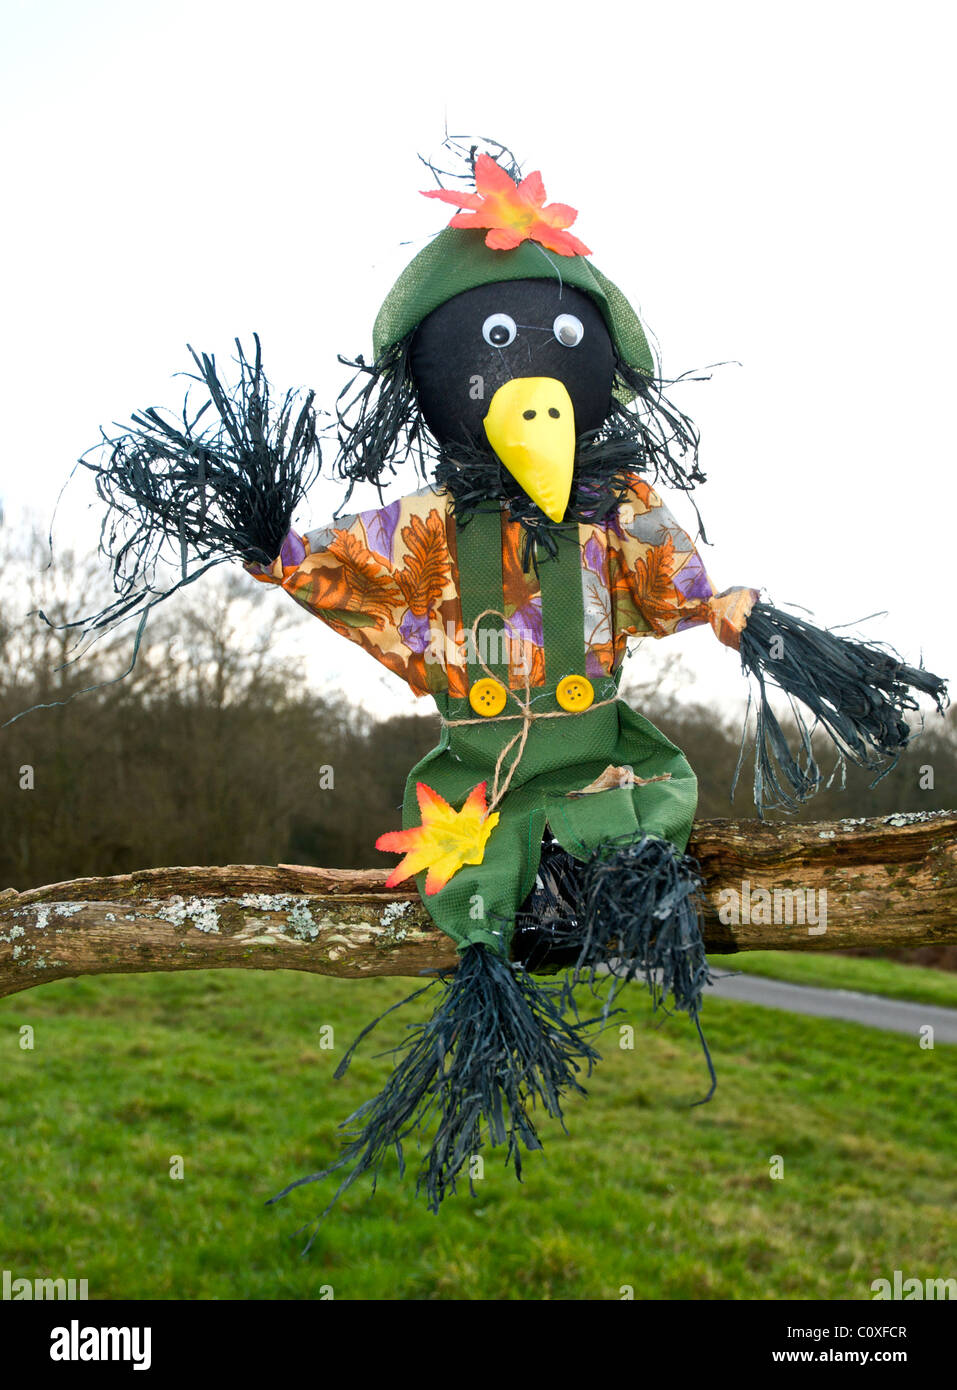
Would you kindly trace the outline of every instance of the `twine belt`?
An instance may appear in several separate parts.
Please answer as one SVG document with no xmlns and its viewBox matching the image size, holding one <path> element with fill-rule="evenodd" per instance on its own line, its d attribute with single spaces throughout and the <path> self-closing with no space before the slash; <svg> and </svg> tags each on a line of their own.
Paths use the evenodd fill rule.
<svg viewBox="0 0 957 1390">
<path fill-rule="evenodd" d="M 520 713 L 460 719 L 448 719 L 440 714 L 442 725 L 449 728 L 473 725 L 488 725 L 498 722 L 522 720 L 522 727 L 504 746 L 497 758 L 493 775 L 492 798 L 488 805 L 488 813 L 492 812 L 504 797 L 523 755 L 532 723 L 543 720 L 573 717 L 617 703 L 619 697 L 617 693 L 607 699 L 593 703 L 585 710 L 561 710 L 545 712 L 534 712 L 531 707 L 531 685 L 527 670 L 524 674 L 524 698 L 507 688 L 506 693 L 519 704 Z M 502 619 L 507 630 L 511 626 L 505 614 L 496 609 L 486 609 L 474 620 L 470 631 L 479 666 L 489 679 L 497 679 L 481 656 L 477 628 L 482 619 L 490 616 Z M 506 758 L 517 744 L 517 752 L 502 782 L 502 773 Z"/>
</svg>

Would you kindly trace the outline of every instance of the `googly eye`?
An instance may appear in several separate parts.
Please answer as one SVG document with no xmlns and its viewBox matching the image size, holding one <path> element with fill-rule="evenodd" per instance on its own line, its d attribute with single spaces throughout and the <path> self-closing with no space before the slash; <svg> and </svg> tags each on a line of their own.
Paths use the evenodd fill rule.
<svg viewBox="0 0 957 1390">
<path fill-rule="evenodd" d="M 515 339 L 517 331 L 515 321 L 506 313 L 497 313 L 489 316 L 485 321 L 482 330 L 484 340 L 490 345 L 501 348 L 509 346 Z"/>
<path fill-rule="evenodd" d="M 558 342 L 567 347 L 575 347 L 580 344 L 584 335 L 584 328 L 581 322 L 576 316 L 569 314 L 560 314 L 553 322 L 553 333 Z"/>
</svg>

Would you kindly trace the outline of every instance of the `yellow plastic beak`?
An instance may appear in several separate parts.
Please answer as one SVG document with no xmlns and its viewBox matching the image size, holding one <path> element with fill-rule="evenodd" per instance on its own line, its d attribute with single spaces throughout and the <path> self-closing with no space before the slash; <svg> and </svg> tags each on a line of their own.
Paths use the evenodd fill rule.
<svg viewBox="0 0 957 1390">
<path fill-rule="evenodd" d="M 512 379 L 495 392 L 484 420 L 486 435 L 497 456 L 528 495 L 553 522 L 563 520 L 570 496 L 576 441 L 573 404 L 565 386 L 556 379 L 544 377 L 521 377 Z"/>
</svg>

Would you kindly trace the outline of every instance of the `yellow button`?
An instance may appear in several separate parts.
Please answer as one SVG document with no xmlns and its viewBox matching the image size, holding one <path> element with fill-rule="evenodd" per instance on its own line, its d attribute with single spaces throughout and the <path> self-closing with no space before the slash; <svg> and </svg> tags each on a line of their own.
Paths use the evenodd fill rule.
<svg viewBox="0 0 957 1390">
<path fill-rule="evenodd" d="M 504 709 L 507 698 L 507 691 L 503 684 L 492 678 L 483 678 L 475 683 L 471 688 L 469 694 L 469 701 L 474 711 L 479 715 L 489 717 L 497 715 Z"/>
<path fill-rule="evenodd" d="M 568 675 L 559 682 L 556 691 L 556 697 L 561 708 L 569 712 L 587 709 L 592 704 L 594 697 L 594 690 L 591 682 L 587 677 L 576 675 Z"/>
</svg>

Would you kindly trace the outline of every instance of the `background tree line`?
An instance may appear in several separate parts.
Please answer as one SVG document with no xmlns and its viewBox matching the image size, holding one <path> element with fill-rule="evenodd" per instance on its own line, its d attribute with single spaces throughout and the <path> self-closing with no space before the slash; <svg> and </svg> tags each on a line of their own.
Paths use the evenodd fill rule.
<svg viewBox="0 0 957 1390">
<path fill-rule="evenodd" d="M 397 825 L 407 770 L 437 742 L 439 727 L 435 714 L 407 714 L 376 721 L 340 692 L 316 693 L 296 658 L 281 655 L 283 634 L 300 620 L 297 610 L 225 565 L 153 615 L 133 672 L 65 704 L 35 711 L 0 732 L 0 886 L 29 887 L 71 878 L 166 865 L 289 862 L 345 867 L 383 866 L 392 862 L 374 849 L 376 835 Z M 0 723 L 34 704 L 64 700 L 85 687 L 117 677 L 129 663 L 133 635 L 128 628 L 105 636 L 78 654 L 76 630 L 59 626 L 97 610 L 108 597 L 100 561 L 61 553 L 50 567 L 47 544 L 36 535 L 19 542 L 0 526 Z M 640 657 L 628 663 L 623 689 L 630 702 L 685 751 L 700 780 L 699 817 L 753 816 L 750 759 L 745 760 L 733 806 L 729 800 L 745 707 L 729 716 L 681 696 L 681 662 L 643 684 Z M 957 807 L 957 721 L 928 714 L 925 729 L 892 771 L 873 787 L 871 775 L 854 768 L 799 812 L 800 819 L 827 819 Z M 819 760 L 824 769 L 834 764 L 827 742 L 820 739 Z M 32 769 L 32 789 L 20 789 L 24 767 Z M 53 627 L 27 612 L 40 609 Z"/>
</svg>

